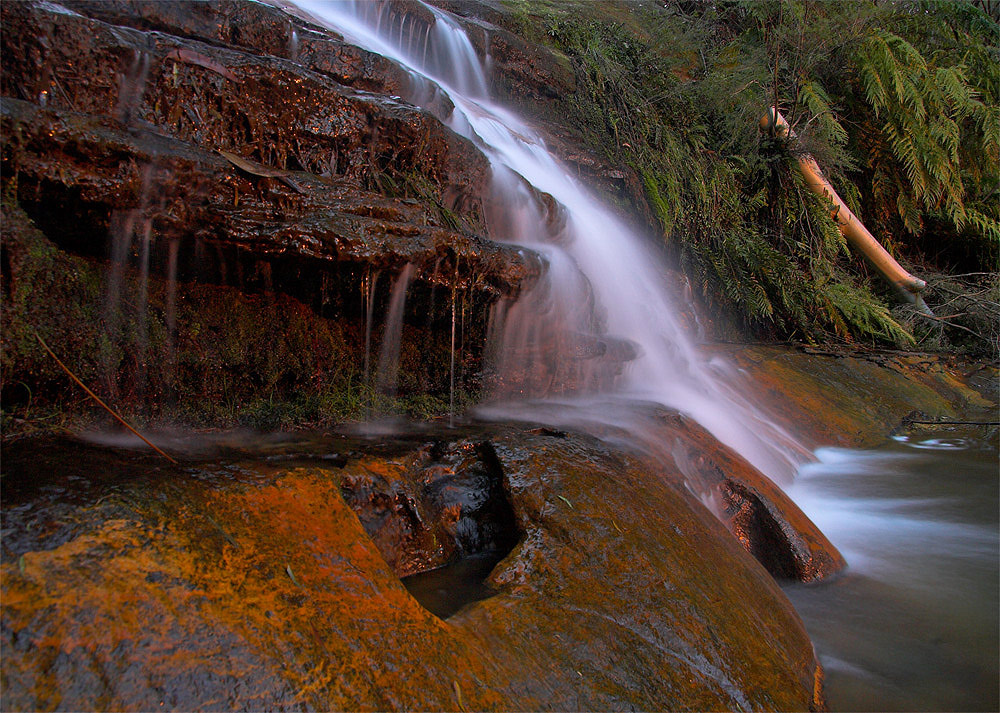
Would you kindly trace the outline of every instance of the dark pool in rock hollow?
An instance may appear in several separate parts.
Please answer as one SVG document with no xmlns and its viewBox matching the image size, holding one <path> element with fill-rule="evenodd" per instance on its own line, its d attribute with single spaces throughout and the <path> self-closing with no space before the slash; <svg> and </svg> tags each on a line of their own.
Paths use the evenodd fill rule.
<svg viewBox="0 0 1000 713">
<path fill-rule="evenodd" d="M 874 450 L 820 449 L 817 462 L 804 467 L 788 493 L 845 555 L 849 568 L 835 580 L 810 586 L 788 585 L 785 590 L 805 622 L 826 672 L 826 695 L 832 711 L 1000 710 L 1000 638 L 998 616 L 1000 604 L 998 473 L 996 440 L 979 428 L 925 433 L 898 438 Z"/>
<path fill-rule="evenodd" d="M 468 556 L 440 568 L 405 577 L 401 580 L 411 595 L 426 609 L 441 619 L 446 619 L 452 616 L 467 604 L 488 598 L 496 593 L 488 584 L 487 579 L 492 570 L 508 553 L 500 551 L 489 551 Z"/>
</svg>

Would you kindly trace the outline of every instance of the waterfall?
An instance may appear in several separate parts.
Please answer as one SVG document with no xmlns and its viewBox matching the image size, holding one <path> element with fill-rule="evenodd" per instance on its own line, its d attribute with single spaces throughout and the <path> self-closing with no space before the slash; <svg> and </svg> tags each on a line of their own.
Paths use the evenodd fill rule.
<svg viewBox="0 0 1000 713">
<path fill-rule="evenodd" d="M 390 302 L 385 324 L 376 376 L 376 392 L 391 397 L 396 395 L 403 321 L 407 289 L 415 273 L 415 266 L 409 262 L 402 270 L 394 283 L 391 291 Z"/>
<path fill-rule="evenodd" d="M 689 415 L 763 472 L 787 481 L 805 450 L 738 393 L 724 363 L 705 361 L 685 332 L 667 290 L 668 270 L 648 241 L 628 227 L 571 175 L 546 148 L 544 140 L 528 123 L 490 98 L 485 70 L 463 28 L 444 11 L 418 4 L 419 20 L 432 22 L 430 29 L 399 17 L 399 8 L 388 2 L 323 3 L 318 0 L 297 0 L 300 8 L 357 44 L 400 63 L 413 76 L 413 93 L 407 99 L 415 104 L 439 90 L 446 94 L 455 108 L 440 120 L 479 147 L 492 165 L 492 182 L 485 200 L 490 238 L 532 249 L 546 260 L 545 276 L 519 300 L 496 311 L 488 353 L 495 353 L 499 396 L 529 398 L 508 409 L 496 404 L 486 409 L 490 415 L 525 416 L 525 410 L 541 402 L 544 413 L 570 423 L 577 417 L 592 423 L 608 414 L 625 419 L 628 403 L 653 401 Z M 440 102 L 424 108 L 439 113 Z M 551 407 L 557 400 L 561 407 L 557 416 Z"/>
</svg>

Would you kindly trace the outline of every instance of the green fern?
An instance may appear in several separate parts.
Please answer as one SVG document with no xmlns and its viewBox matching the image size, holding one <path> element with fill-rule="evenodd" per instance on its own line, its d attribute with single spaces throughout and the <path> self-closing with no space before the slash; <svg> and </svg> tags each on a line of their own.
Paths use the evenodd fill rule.
<svg viewBox="0 0 1000 713">
<path fill-rule="evenodd" d="M 910 332 L 893 319 L 887 307 L 873 296 L 868 290 L 856 287 L 844 281 L 838 281 L 820 284 L 817 294 L 830 319 L 842 332 L 843 336 L 848 337 L 853 334 L 890 341 L 902 346 L 914 344 L 915 340 Z"/>
<path fill-rule="evenodd" d="M 998 138 L 996 106 L 985 105 L 969 82 L 967 67 L 962 63 L 938 67 L 936 57 L 929 61 L 908 41 L 886 30 L 875 30 L 862 45 L 857 55 L 858 69 L 866 100 L 882 123 L 880 130 L 905 178 L 888 187 L 884 185 L 889 174 L 883 167 L 876 167 L 876 180 L 884 184 L 875 188 L 876 194 L 886 198 L 894 192 L 899 216 L 906 230 L 912 234 L 919 234 L 924 228 L 924 215 L 930 212 L 942 213 L 959 233 L 964 229 L 968 220 L 961 151 L 964 135 L 973 127 L 980 134 L 971 142 L 985 149 L 987 163 Z M 883 153 L 872 156 L 872 162 L 885 160 Z"/>
</svg>

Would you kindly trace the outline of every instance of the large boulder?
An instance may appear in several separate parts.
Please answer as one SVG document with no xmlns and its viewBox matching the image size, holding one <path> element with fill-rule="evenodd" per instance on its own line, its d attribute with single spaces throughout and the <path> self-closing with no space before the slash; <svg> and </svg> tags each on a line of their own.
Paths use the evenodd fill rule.
<svg viewBox="0 0 1000 713">
<path fill-rule="evenodd" d="M 5 449 L 2 636 L 4 709 L 396 709 L 453 710 L 511 709 L 804 710 L 820 706 L 820 672 L 805 630 L 771 576 L 751 558 L 712 514 L 672 486 L 669 464 L 651 474 L 644 462 L 591 438 L 543 429 L 492 427 L 489 433 L 418 434 L 393 444 L 334 438 L 185 458 L 180 465 L 80 443 L 22 443 Z M 441 621 L 410 596 L 397 575 L 439 563 L 393 552 L 433 553 L 438 545 L 471 551 L 502 544 L 510 551 L 490 575 L 491 594 Z"/>
</svg>

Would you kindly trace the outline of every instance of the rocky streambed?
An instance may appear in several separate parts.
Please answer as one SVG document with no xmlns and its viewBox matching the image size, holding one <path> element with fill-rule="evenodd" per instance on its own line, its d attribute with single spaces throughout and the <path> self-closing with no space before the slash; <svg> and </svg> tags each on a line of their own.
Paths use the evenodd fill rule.
<svg viewBox="0 0 1000 713">
<path fill-rule="evenodd" d="M 819 672 L 802 625 L 770 575 L 753 560 L 710 512 L 670 485 L 670 474 L 588 437 L 534 428 L 496 426 L 442 434 L 426 433 L 374 442 L 333 437 L 231 446 L 208 460 L 189 456 L 176 468 L 144 456 L 77 442 L 22 443 L 5 448 L 3 576 L 4 706 L 8 709 L 206 708 L 415 709 L 800 708 L 820 705 Z M 510 551 L 488 577 L 493 594 L 443 621 L 424 609 L 405 589 L 399 577 L 497 547 Z"/>
<path fill-rule="evenodd" d="M 823 708 L 822 673 L 808 635 L 778 582 L 815 582 L 837 575 L 845 559 L 782 490 L 688 416 L 653 404 L 628 404 L 630 422 L 576 428 L 555 423 L 465 420 L 457 426 L 380 423 L 358 430 L 301 430 L 403 410 L 424 418 L 455 410 L 491 387 L 487 356 L 492 312 L 536 283 L 545 267 L 538 254 L 492 241 L 484 224 L 487 159 L 440 120 L 450 110 L 443 94 L 424 111 L 400 100 L 413 78 L 399 66 L 274 5 L 236 1 L 146 3 L 71 1 L 0 3 L 4 37 L 0 108 L 3 303 L 2 386 L 4 429 L 0 555 L 0 702 L 5 710 L 54 709 L 813 709 Z M 927 355 L 812 353 L 774 347 L 715 347 L 722 362 L 742 373 L 742 390 L 811 446 L 877 442 L 905 420 L 932 420 L 996 408 L 996 365 L 971 365 Z M 478 19 L 466 19 L 471 39 L 494 60 L 502 90 L 524 102 L 549 102 L 572 89 L 572 76 L 559 60 Z M 37 339 L 53 346 L 75 374 L 143 426 L 179 463 L 172 464 L 107 429 Z M 561 150 L 569 164 L 629 200 L 629 173 L 609 170 L 567 138 Z M 477 561 L 447 587 L 470 590 L 441 609 L 421 595 L 413 577 Z M 609 357 L 611 341 L 590 341 L 572 359 Z M 420 5 L 402 4 L 395 23 L 427 23 Z M 397 381 L 380 387 L 380 344 Z M 550 196 L 534 193 L 554 223 L 561 217 Z M 297 426 L 294 434 L 267 435 L 278 426 Z"/>
<path fill-rule="evenodd" d="M 822 709 L 822 672 L 801 622 L 777 583 L 833 575 L 844 563 L 822 535 L 769 481 L 682 416 L 650 408 L 646 415 L 677 458 L 664 460 L 595 436 L 526 424 L 469 424 L 453 429 L 425 425 L 392 434 L 160 434 L 161 444 L 181 461 L 176 466 L 120 437 L 93 433 L 74 438 L 20 439 L 4 446 L 2 570 L 3 703 L 6 709 L 210 708 L 263 709 Z M 867 427 L 873 414 L 897 424 L 913 402 L 935 419 L 991 405 L 952 364 L 875 364 L 867 359 L 758 348 L 731 355 L 764 384 L 768 375 L 793 388 L 836 376 L 842 385 L 833 420 Z M 470 601 L 446 618 L 435 616 L 410 594 L 401 578 L 481 555 L 499 560 Z M 785 398 L 787 416 L 804 420 L 809 406 Z M 877 387 L 888 399 L 873 405 L 866 389 Z"/>
</svg>

